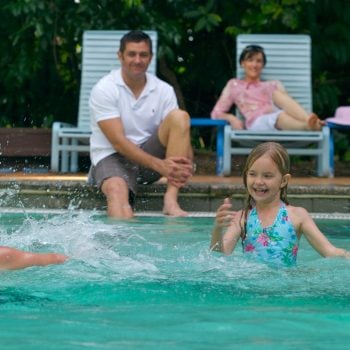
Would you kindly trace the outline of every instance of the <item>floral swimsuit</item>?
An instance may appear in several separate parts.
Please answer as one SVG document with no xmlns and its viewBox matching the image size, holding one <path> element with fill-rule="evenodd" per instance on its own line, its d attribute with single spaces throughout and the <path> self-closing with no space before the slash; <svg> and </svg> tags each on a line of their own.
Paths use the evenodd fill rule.
<svg viewBox="0 0 350 350">
<path fill-rule="evenodd" d="M 285 204 L 282 203 L 274 222 L 271 226 L 263 228 L 259 219 L 256 208 L 253 208 L 248 215 L 247 224 L 247 233 L 245 238 L 243 241 L 243 251 L 256 257 L 260 260 L 272 265 L 285 266 L 292 266 L 296 265 L 296 261 L 298 249 L 298 239 L 293 225 L 288 216 L 288 212 Z"/>
</svg>

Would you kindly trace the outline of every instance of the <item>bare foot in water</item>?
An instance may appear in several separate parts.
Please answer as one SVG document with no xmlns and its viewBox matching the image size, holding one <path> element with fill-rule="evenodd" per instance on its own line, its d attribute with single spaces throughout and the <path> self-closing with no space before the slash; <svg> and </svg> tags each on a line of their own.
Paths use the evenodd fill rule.
<svg viewBox="0 0 350 350">
<path fill-rule="evenodd" d="M 311 130 L 316 131 L 320 131 L 325 124 L 325 122 L 319 119 L 319 118 L 315 113 L 311 113 L 308 120 L 308 128 Z"/>
<path fill-rule="evenodd" d="M 177 202 L 172 203 L 168 202 L 169 203 L 165 203 L 163 209 L 163 214 L 166 215 L 174 217 L 184 217 L 188 216 L 188 213 L 180 208 L 180 207 Z"/>
</svg>

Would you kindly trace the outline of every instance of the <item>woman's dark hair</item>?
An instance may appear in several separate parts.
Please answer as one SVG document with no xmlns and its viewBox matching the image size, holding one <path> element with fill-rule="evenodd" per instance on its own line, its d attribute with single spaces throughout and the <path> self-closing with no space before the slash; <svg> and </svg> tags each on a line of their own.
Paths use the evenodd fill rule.
<svg viewBox="0 0 350 350">
<path fill-rule="evenodd" d="M 243 61 L 252 57 L 258 53 L 262 53 L 264 66 L 266 65 L 267 61 L 265 53 L 263 47 L 262 47 L 258 45 L 249 45 L 245 47 L 241 53 L 239 58 L 239 62 L 241 65 Z"/>
<path fill-rule="evenodd" d="M 127 33 L 121 38 L 119 51 L 123 53 L 125 51 L 126 45 L 126 44 L 130 42 L 134 42 L 138 43 L 143 41 L 147 43 L 150 49 L 150 53 L 153 54 L 152 49 L 152 41 L 149 35 L 140 30 L 134 30 Z"/>
</svg>

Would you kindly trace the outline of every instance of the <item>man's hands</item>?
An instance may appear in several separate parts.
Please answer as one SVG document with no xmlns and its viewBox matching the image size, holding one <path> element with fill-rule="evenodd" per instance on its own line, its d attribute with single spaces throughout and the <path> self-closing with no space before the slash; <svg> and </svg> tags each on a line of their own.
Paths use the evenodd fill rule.
<svg viewBox="0 0 350 350">
<path fill-rule="evenodd" d="M 178 188 L 183 187 L 187 183 L 189 179 L 193 174 L 193 164 L 191 160 L 185 157 L 170 157 L 163 160 L 164 170 L 165 171 L 161 174 L 167 177 L 169 183 Z"/>
</svg>

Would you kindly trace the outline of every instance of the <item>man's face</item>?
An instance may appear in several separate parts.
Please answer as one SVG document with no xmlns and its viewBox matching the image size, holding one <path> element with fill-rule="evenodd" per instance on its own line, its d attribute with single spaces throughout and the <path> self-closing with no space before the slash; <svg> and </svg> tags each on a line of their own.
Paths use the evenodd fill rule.
<svg viewBox="0 0 350 350">
<path fill-rule="evenodd" d="M 122 70 L 124 74 L 131 78 L 143 77 L 150 63 L 152 58 L 152 54 L 151 54 L 149 45 L 144 41 L 136 43 L 137 42 L 131 42 L 127 43 L 123 52 L 119 52 L 118 56 L 122 66 Z"/>
</svg>

